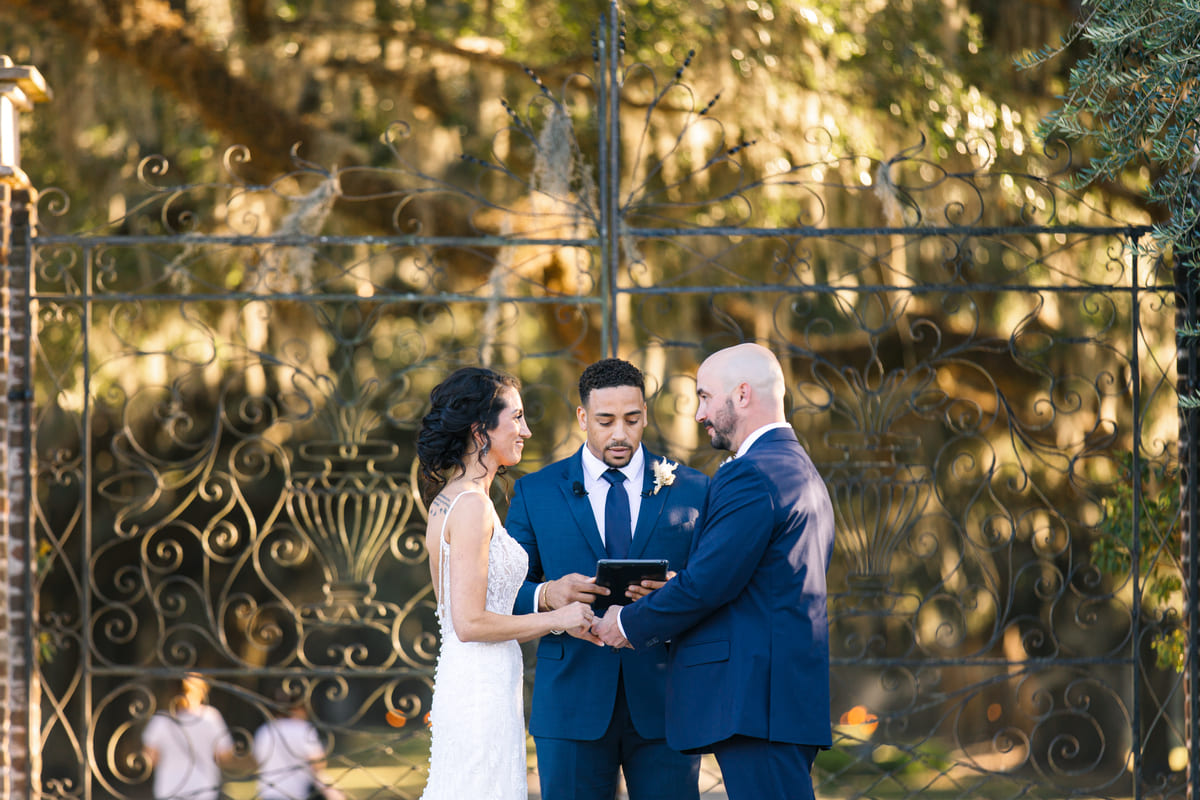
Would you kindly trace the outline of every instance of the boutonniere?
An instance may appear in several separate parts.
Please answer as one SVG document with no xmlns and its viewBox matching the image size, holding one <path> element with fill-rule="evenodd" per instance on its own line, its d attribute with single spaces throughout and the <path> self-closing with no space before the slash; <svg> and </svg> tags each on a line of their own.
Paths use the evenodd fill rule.
<svg viewBox="0 0 1200 800">
<path fill-rule="evenodd" d="M 653 494 L 657 494 L 661 488 L 672 485 L 675 479 L 675 471 L 678 466 L 677 463 L 669 462 L 665 458 L 651 464 L 654 476 Z"/>
</svg>

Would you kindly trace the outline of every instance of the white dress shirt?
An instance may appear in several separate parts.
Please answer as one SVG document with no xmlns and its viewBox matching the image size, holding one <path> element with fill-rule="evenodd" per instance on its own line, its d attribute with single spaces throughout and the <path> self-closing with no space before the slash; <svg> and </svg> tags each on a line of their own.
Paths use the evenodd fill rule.
<svg viewBox="0 0 1200 800">
<path fill-rule="evenodd" d="M 582 452 L 582 463 L 584 475 L 584 487 L 591 505 L 602 543 L 607 544 L 605 525 L 605 505 L 610 484 L 602 476 L 610 467 L 598 458 L 585 446 Z M 631 514 L 631 531 L 636 531 L 639 514 L 645 465 L 644 450 L 639 446 L 629 463 L 619 470 L 627 477 L 623 484 L 628 495 Z"/>
</svg>

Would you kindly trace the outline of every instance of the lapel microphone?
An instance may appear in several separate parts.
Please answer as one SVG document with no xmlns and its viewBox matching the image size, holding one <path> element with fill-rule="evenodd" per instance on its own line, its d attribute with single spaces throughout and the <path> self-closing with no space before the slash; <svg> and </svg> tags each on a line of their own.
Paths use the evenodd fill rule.
<svg viewBox="0 0 1200 800">
<path fill-rule="evenodd" d="M 577 497 L 583 497 L 587 495 L 587 494 L 582 483 L 578 481 L 575 481 L 572 486 L 572 493 Z"/>
</svg>

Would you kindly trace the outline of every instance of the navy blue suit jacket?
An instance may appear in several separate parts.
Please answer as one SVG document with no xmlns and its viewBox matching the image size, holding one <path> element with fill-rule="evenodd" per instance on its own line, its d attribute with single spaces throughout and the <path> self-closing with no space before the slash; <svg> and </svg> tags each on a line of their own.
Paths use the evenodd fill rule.
<svg viewBox="0 0 1200 800">
<path fill-rule="evenodd" d="M 612 718 L 619 674 L 624 675 L 624 686 L 634 726 L 643 738 L 662 739 L 665 735 L 666 649 L 660 645 L 635 651 L 601 648 L 565 634 L 543 636 L 538 645 L 530 728 L 533 736 L 595 741 L 603 735 Z M 529 556 L 529 573 L 514 606 L 514 613 L 532 613 L 536 585 L 572 573 L 594 576 L 597 559 L 607 557 L 588 497 L 575 493 L 574 485 L 584 481 L 581 452 L 517 480 L 505 523 L 506 531 L 524 547 Z M 652 464 L 662 458 L 643 449 L 646 464 L 640 509 L 629 557 L 667 559 L 672 570 L 682 570 L 691 549 L 709 478 L 702 473 L 681 464 L 676 469 L 674 482 L 654 493 Z"/>
<path fill-rule="evenodd" d="M 834 516 L 828 490 L 792 430 L 780 428 L 763 434 L 744 455 L 720 467 L 711 481 L 697 544 L 685 569 L 665 587 L 622 610 L 621 623 L 632 645 L 639 649 L 670 640 L 667 710 L 667 741 L 675 749 L 700 752 L 735 735 L 821 747 L 831 745 L 826 575 L 834 539 Z"/>
</svg>

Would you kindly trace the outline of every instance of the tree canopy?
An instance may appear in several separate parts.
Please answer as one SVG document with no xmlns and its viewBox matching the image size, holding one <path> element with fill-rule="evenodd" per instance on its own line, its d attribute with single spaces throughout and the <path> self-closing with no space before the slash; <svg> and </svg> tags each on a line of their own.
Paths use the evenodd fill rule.
<svg viewBox="0 0 1200 800">
<path fill-rule="evenodd" d="M 304 159 L 327 166 L 380 165 L 394 156 L 380 136 L 397 119 L 415 125 L 405 153 L 432 174 L 454 177 L 460 153 L 487 154 L 506 119 L 501 99 L 517 104 L 536 90 L 525 73 L 528 68 L 554 90 L 591 69 L 592 41 L 605 1 L 488 0 L 451 4 L 404 0 L 223 0 L 92 2 L 85 0 L 11 0 L 0 7 L 0 51 L 44 71 L 57 101 L 30 116 L 24 167 L 39 186 L 63 186 L 74 200 L 74 224 L 82 226 L 117 218 L 128 201 L 122 186 L 144 156 L 161 153 L 190 181 L 211 178 L 227 145 L 245 145 L 252 157 L 238 169 L 249 180 L 267 181 L 291 168 L 293 148 Z M 919 0 L 892 3 L 774 0 L 673 3 L 645 0 L 623 4 L 628 57 L 670 72 L 696 51 L 687 76 L 699 97 L 721 97 L 718 109 L 730 141 L 755 140 L 777 145 L 761 158 L 802 157 L 808 131 L 824 129 L 837 149 L 886 158 L 927 138 L 930 158 L 941 160 L 964 158 L 974 142 L 1019 158 L 1033 149 L 1033 128 L 1048 106 L 1054 75 L 1021 76 L 1012 68 L 1011 54 L 1069 25 L 1070 3 L 1025 2 L 1022 15 L 999 13 L 999 3 Z M 354 218 L 353 225 L 386 230 L 392 220 L 368 215 Z M 464 224 L 445 209 L 434 210 L 449 232 Z M 389 189 L 369 182 L 355 190 L 369 195 Z M 640 113 L 635 100 L 625 100 L 627 113 Z"/>
<path fill-rule="evenodd" d="M 1041 121 L 1038 134 L 1045 138 L 1059 137 L 1082 145 L 1087 159 L 1074 178 L 1074 186 L 1122 182 L 1138 187 L 1150 201 L 1161 206 L 1168 214 L 1156 227 L 1156 235 L 1178 253 L 1196 251 L 1196 231 L 1200 221 L 1200 200 L 1195 179 L 1200 157 L 1200 9 L 1195 0 L 1085 0 L 1082 18 L 1073 26 L 1059 47 L 1044 47 L 1022 60 L 1026 66 L 1044 68 L 1053 58 L 1074 45 L 1084 45 L 1084 52 L 1071 63 L 1062 103 Z"/>
</svg>

